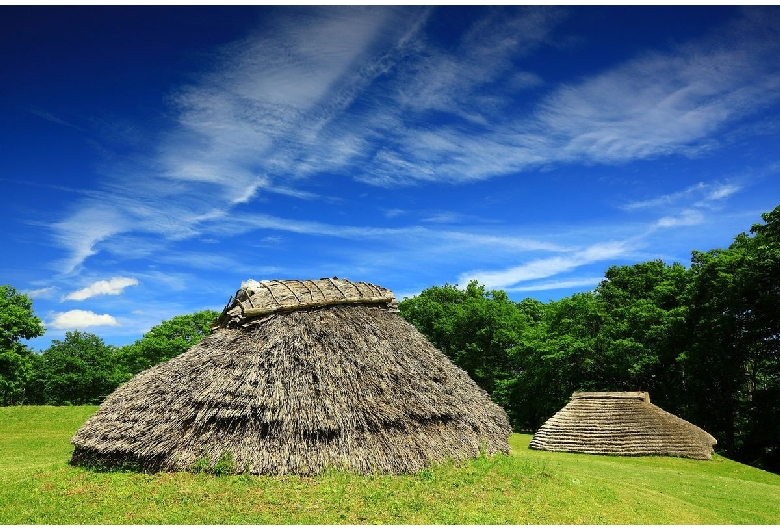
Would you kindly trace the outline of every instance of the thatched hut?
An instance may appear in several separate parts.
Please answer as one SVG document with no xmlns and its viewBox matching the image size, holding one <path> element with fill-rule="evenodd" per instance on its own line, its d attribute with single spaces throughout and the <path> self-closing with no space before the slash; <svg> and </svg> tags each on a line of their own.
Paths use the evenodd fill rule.
<svg viewBox="0 0 780 530">
<path fill-rule="evenodd" d="M 644 392 L 574 392 L 571 401 L 538 429 L 529 444 L 532 449 L 569 452 L 627 456 L 654 455 L 676 456 L 697 459 L 711 459 L 716 439 L 700 428 L 650 403 L 649 393 Z"/>
<path fill-rule="evenodd" d="M 152 471 L 212 468 L 226 461 L 233 472 L 259 474 L 316 474 L 329 467 L 365 473 L 410 473 L 436 462 L 467 459 L 481 454 L 509 453 L 507 439 L 511 431 L 505 412 L 461 370 L 397 313 L 393 292 L 375 285 L 333 278 L 317 280 L 245 282 L 223 310 L 211 335 L 181 355 L 142 372 L 112 393 L 71 439 L 75 447 L 71 463 L 111 468 L 128 467 Z"/>
</svg>

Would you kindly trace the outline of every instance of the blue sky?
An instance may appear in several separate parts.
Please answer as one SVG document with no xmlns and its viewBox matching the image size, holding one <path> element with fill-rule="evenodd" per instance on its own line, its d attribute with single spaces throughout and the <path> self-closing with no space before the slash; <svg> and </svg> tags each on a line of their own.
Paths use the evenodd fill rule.
<svg viewBox="0 0 780 530">
<path fill-rule="evenodd" d="M 464 285 L 473 278 L 518 300 L 531 296 L 546 302 L 595 288 L 607 267 L 658 259 L 690 265 L 690 251 L 723 247 L 780 203 L 780 8 L 774 7 L 566 7 L 406 8 L 242 7 L 0 7 L 0 182 L 3 192 L 0 281 L 30 295 L 48 333 L 30 344 L 41 350 L 73 328 L 96 333 L 115 346 L 130 343 L 164 319 L 208 308 L 220 310 L 244 280 L 338 277 L 381 284 L 401 298 L 444 283 Z"/>
</svg>

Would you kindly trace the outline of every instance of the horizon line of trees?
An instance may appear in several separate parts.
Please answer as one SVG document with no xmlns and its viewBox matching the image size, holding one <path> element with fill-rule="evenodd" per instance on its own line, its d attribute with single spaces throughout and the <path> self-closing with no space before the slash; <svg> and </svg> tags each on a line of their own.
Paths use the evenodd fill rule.
<svg viewBox="0 0 780 530">
<path fill-rule="evenodd" d="M 0 286 L 0 405 L 79 405 L 98 404 L 119 386 L 138 373 L 182 353 L 208 335 L 219 313 L 210 309 L 190 314 L 177 316 L 154 327 L 134 343 L 120 347 L 108 345 L 97 334 L 76 330 L 67 332 L 62 340 L 52 340 L 50 347 L 37 354 L 19 341 L 43 335 L 44 329 L 40 320 L 32 311 L 30 299 L 9 286 Z"/>
<path fill-rule="evenodd" d="M 473 280 L 463 290 L 454 285 L 435 286 L 399 303 L 400 314 L 476 381 L 507 412 L 515 431 L 534 431 L 568 401 L 572 391 L 647 390 L 655 404 L 707 430 L 718 439 L 717 452 L 735 460 L 780 473 L 780 205 L 745 233 L 738 234 L 728 248 L 692 253 L 690 268 L 657 260 L 626 266 L 610 266 L 596 289 L 546 303 L 530 298 L 514 303 L 503 290 L 488 290 Z M 37 355 L 20 342 L 44 334 L 41 321 L 33 313 L 31 299 L 9 286 L 0 286 L 0 404 L 96 404 L 131 376 L 183 352 L 209 334 L 218 312 L 207 310 L 161 322 L 133 344 L 117 348 L 91 333 L 72 331 Z"/>
</svg>

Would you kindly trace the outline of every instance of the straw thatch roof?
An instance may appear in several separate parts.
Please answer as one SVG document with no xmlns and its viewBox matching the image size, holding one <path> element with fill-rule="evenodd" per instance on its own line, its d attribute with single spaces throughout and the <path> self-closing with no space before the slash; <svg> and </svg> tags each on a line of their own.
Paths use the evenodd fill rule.
<svg viewBox="0 0 780 530">
<path fill-rule="evenodd" d="M 337 305 L 374 304 L 382 306 L 391 311 L 397 312 L 397 304 L 392 291 L 373 284 L 336 278 L 323 278 L 319 280 L 266 280 L 258 282 L 254 280 L 245 281 L 234 297 L 230 299 L 217 322 L 217 327 L 238 326 L 246 326 L 258 319 L 274 313 L 318 308 Z"/>
<path fill-rule="evenodd" d="M 199 466 L 212 467 L 227 458 L 234 472 L 260 474 L 315 474 L 330 466 L 360 472 L 413 472 L 436 462 L 467 459 L 481 454 L 509 453 L 507 438 L 511 432 L 505 412 L 462 371 L 395 312 L 392 291 L 368 284 L 329 279 L 312 281 L 246 282 L 226 306 L 212 334 L 179 356 L 140 373 L 111 394 L 71 439 L 75 447 L 71 463 L 157 470 L 188 470 Z"/>
<path fill-rule="evenodd" d="M 650 403 L 649 394 L 645 392 L 574 392 L 570 402 L 538 429 L 530 443 L 531 449 L 584 453 L 628 456 L 651 455 L 661 455 L 685 457 L 697 459 L 711 459 L 716 439 L 700 428 Z"/>
</svg>

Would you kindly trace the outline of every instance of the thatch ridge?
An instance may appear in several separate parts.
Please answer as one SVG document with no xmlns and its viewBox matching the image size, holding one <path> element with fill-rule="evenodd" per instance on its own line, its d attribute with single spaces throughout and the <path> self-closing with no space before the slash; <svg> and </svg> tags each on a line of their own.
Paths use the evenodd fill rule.
<svg viewBox="0 0 780 530">
<path fill-rule="evenodd" d="M 650 403 L 649 393 L 643 392 L 575 392 L 570 402 L 540 427 L 530 442 L 530 448 L 542 450 L 626 456 L 659 455 L 675 456 L 699 459 L 711 459 L 716 439 L 700 428 Z"/>
<path fill-rule="evenodd" d="M 650 399 L 648 392 L 636 391 L 606 392 L 593 392 L 579 391 L 572 394 L 571 399 L 595 399 L 599 400 L 610 399 L 619 399 L 624 400 L 629 399 L 633 399 L 649 403 Z"/>
<path fill-rule="evenodd" d="M 304 309 L 311 309 L 336 305 L 359 304 L 377 305 L 392 311 L 397 311 L 397 303 L 393 294 L 389 289 L 365 282 L 355 282 L 335 277 L 316 280 L 247 280 L 229 301 L 217 321 L 216 327 L 226 327 L 245 326 L 257 319 L 279 312 L 287 312 Z"/>
<path fill-rule="evenodd" d="M 151 471 L 191 469 L 203 461 L 212 466 L 228 454 L 235 471 L 257 474 L 317 474 L 329 466 L 364 473 L 411 473 L 436 462 L 472 458 L 483 452 L 508 454 L 509 423 L 505 412 L 461 370 L 396 313 L 375 305 L 334 305 L 321 308 L 270 314 L 246 327 L 222 327 L 180 356 L 142 372 L 111 394 L 75 435 L 72 463 L 113 467 L 134 467 Z"/>
</svg>

